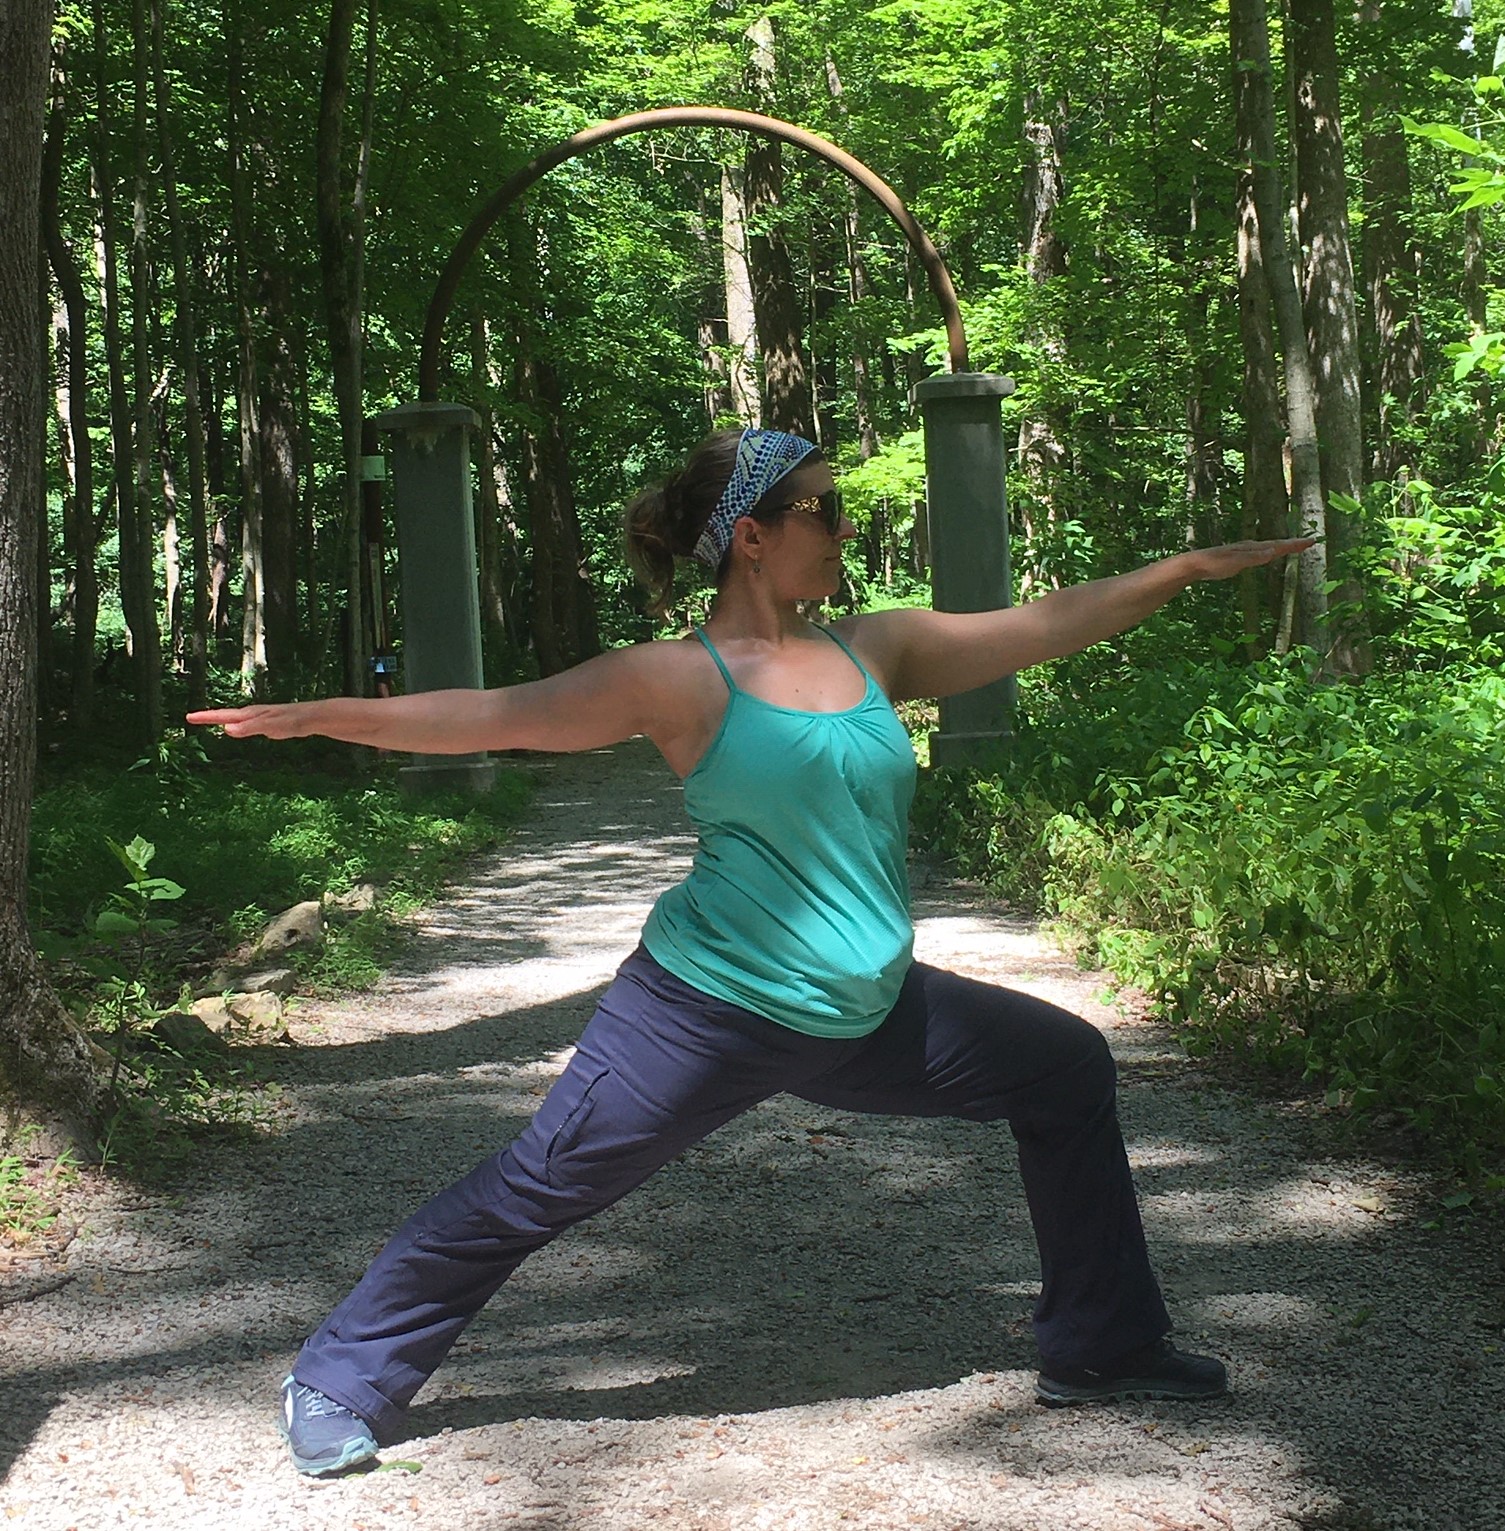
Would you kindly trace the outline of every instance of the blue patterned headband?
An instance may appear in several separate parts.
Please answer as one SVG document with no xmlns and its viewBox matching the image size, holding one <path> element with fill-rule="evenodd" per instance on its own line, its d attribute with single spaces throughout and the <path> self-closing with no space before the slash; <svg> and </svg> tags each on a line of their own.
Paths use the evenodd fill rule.
<svg viewBox="0 0 1505 1531">
<path fill-rule="evenodd" d="M 773 485 L 816 449 L 815 444 L 801 437 L 778 431 L 749 428 L 742 432 L 731 476 L 693 550 L 693 558 L 713 570 L 718 567 L 732 541 L 734 525 L 739 518 L 748 514 Z"/>
</svg>

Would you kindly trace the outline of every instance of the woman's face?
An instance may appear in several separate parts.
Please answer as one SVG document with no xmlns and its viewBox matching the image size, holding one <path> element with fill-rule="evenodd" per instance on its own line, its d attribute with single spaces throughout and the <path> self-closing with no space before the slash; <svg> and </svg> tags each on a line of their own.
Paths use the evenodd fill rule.
<svg viewBox="0 0 1505 1531">
<path fill-rule="evenodd" d="M 835 492 L 835 482 L 829 464 L 819 459 L 798 465 L 780 479 L 764 497 L 763 505 L 791 507 L 771 526 L 759 524 L 758 529 L 764 551 L 760 560 L 765 577 L 772 578 L 779 593 L 795 600 L 827 599 L 839 589 L 842 574 L 841 543 L 857 535 L 854 525 L 839 512 L 835 530 L 830 530 L 828 512 L 817 501 Z"/>
</svg>

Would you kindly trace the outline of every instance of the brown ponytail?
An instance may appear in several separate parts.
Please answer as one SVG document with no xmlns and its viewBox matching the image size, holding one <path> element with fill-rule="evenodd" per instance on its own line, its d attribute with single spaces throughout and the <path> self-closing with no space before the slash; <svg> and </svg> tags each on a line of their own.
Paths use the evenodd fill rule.
<svg viewBox="0 0 1505 1531">
<path fill-rule="evenodd" d="M 692 451 L 682 468 L 663 482 L 642 491 L 626 508 L 626 557 L 631 570 L 648 591 L 650 612 L 662 617 L 673 602 L 675 559 L 690 557 L 732 475 L 743 431 L 732 429 L 712 433 Z M 770 525 L 784 510 L 779 504 L 765 511 L 761 502 L 748 513 Z M 729 551 L 715 573 L 718 584 L 726 572 Z M 804 460 L 812 462 L 822 460 L 817 448 Z"/>
<path fill-rule="evenodd" d="M 696 447 L 678 472 L 639 493 L 626 508 L 626 553 L 629 566 L 648 592 L 650 612 L 662 616 L 673 602 L 675 559 L 690 556 L 731 476 L 741 435 L 740 429 L 715 432 Z"/>
</svg>

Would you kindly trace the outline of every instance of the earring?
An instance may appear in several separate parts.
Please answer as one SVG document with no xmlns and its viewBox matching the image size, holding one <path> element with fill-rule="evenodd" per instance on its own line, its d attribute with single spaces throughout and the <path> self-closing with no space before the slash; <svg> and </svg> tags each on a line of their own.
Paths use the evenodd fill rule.
<svg viewBox="0 0 1505 1531">
<path fill-rule="evenodd" d="M 752 573 L 755 575 L 761 575 L 761 564 L 759 561 L 755 560 L 752 565 Z"/>
</svg>

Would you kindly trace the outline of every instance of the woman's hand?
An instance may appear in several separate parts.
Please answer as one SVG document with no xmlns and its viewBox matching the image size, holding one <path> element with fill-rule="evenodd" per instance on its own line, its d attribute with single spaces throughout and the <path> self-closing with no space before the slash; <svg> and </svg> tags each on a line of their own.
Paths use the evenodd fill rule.
<svg viewBox="0 0 1505 1531">
<path fill-rule="evenodd" d="M 279 739 L 302 737 L 317 731 L 314 724 L 319 703 L 264 704 L 232 708 L 206 709 L 188 713 L 185 720 L 190 724 L 221 727 L 228 736 L 237 738 L 257 736 Z"/>
<path fill-rule="evenodd" d="M 1263 541 L 1247 541 L 1192 550 L 1177 557 L 1184 559 L 1192 581 L 1213 581 L 1233 577 L 1247 569 L 1268 564 L 1286 556 L 1302 553 L 1315 544 L 1317 538 L 1307 536 Z"/>
</svg>

